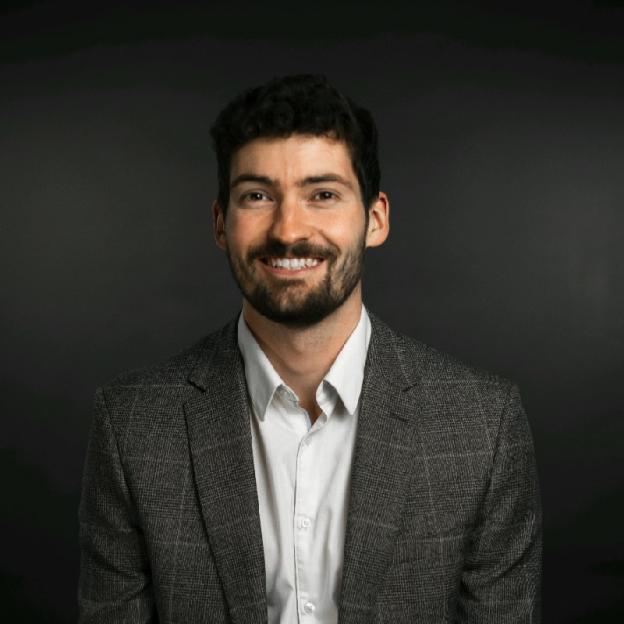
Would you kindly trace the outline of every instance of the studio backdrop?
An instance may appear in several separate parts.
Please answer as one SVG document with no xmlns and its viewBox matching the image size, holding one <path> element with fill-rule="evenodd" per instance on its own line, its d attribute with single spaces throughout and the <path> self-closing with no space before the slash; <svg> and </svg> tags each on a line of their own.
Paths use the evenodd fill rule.
<svg viewBox="0 0 624 624">
<path fill-rule="evenodd" d="M 340 89 L 371 110 L 379 125 L 383 189 L 391 201 L 391 233 L 386 245 L 367 253 L 363 294 L 368 308 L 397 329 L 472 364 L 504 375 L 518 382 L 535 440 L 544 509 L 544 621 L 553 623 L 624 622 L 624 414 L 622 404 L 624 381 L 624 12 L 615 2 L 572 2 L 560 7 L 470 8 L 468 3 L 442 2 L 426 9 L 384 3 L 269 7 L 262 3 L 94 4 L 76 8 L 62 3 L 9 3 L 0 15 L 0 220 L 2 353 L 0 617 L 7 622 L 74 622 L 78 570 L 77 507 L 94 391 L 118 372 L 164 359 L 235 317 L 241 302 L 224 257 L 213 242 L 210 207 L 216 192 L 215 162 L 208 129 L 223 104 L 242 89 L 288 73 L 324 73 Z"/>
</svg>

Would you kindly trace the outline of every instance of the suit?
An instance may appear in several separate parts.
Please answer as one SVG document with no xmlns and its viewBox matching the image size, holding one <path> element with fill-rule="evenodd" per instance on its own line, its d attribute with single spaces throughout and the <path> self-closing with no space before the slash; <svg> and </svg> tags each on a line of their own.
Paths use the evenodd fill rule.
<svg viewBox="0 0 624 624">
<path fill-rule="evenodd" d="M 340 624 L 389 623 L 535 623 L 540 621 L 541 512 L 531 436 L 516 387 L 502 378 L 478 371 L 396 332 L 371 314 L 372 332 L 366 362 L 352 470 L 339 607 Z M 235 320 L 165 364 L 121 376 L 97 392 L 93 425 L 87 453 L 80 510 L 81 570 L 79 592 L 81 622 L 152 622 L 188 624 L 198 622 L 266 623 L 267 619 L 264 558 L 251 441 L 249 403 Z"/>
</svg>

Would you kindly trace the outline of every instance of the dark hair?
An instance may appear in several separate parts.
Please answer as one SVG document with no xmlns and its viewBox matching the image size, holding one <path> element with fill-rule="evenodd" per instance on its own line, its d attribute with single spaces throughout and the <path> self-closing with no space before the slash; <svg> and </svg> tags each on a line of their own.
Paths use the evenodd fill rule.
<svg viewBox="0 0 624 624">
<path fill-rule="evenodd" d="M 380 173 L 377 151 L 377 129 L 369 111 L 360 107 L 333 87 L 324 75 L 291 75 L 271 80 L 265 84 L 248 90 L 239 95 L 221 111 L 211 129 L 217 159 L 218 179 L 218 200 L 225 213 L 229 200 L 229 184 L 231 159 L 236 150 L 254 139 L 264 137 L 287 137 L 294 134 L 309 134 L 317 136 L 327 136 L 345 142 L 349 150 L 353 167 L 358 179 L 364 207 L 368 208 L 379 195 Z"/>
</svg>

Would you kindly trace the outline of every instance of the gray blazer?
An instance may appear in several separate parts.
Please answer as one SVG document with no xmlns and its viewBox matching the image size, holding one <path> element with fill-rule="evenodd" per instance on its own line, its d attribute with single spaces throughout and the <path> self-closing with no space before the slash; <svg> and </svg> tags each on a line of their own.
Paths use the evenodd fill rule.
<svg viewBox="0 0 624 624">
<path fill-rule="evenodd" d="M 536 623 L 540 621 L 541 514 L 532 440 L 516 388 L 506 380 L 473 369 L 397 333 L 371 314 L 372 334 L 366 363 L 352 473 L 339 608 L 340 624 L 391 623 Z M 267 621 L 264 558 L 251 444 L 250 407 L 234 321 L 160 367 L 124 374 L 97 392 L 94 418 L 87 454 L 80 511 L 81 574 L 78 588 L 81 623 L 216 623 L 259 624 Z"/>
</svg>

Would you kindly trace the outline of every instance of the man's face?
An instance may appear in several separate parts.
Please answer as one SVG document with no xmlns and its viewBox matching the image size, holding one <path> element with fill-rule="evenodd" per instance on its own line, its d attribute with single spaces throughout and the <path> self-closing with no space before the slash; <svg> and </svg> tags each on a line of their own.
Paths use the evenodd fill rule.
<svg viewBox="0 0 624 624">
<path fill-rule="evenodd" d="M 240 148 L 231 159 L 230 199 L 225 220 L 217 205 L 215 209 L 215 225 L 218 244 L 226 251 L 234 278 L 247 301 L 266 318 L 293 327 L 305 327 L 315 324 L 343 305 L 359 284 L 362 271 L 364 250 L 367 244 L 367 221 L 356 176 L 347 147 L 343 142 L 324 137 L 294 135 L 287 138 L 256 139 Z"/>
</svg>

